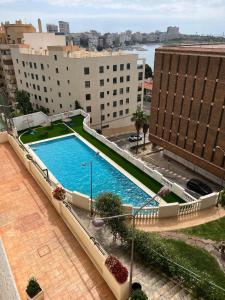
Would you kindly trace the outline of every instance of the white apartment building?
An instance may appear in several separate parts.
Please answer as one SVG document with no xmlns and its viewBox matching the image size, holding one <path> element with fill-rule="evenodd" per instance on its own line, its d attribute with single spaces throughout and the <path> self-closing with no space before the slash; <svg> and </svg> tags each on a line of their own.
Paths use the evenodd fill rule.
<svg viewBox="0 0 225 300">
<path fill-rule="evenodd" d="M 68 22 L 61 21 L 57 22 L 59 23 L 59 32 L 60 32 L 66 35 L 70 33 L 69 24 Z"/>
<path fill-rule="evenodd" d="M 46 29 L 48 33 L 57 33 L 58 31 L 58 25 L 52 24 L 46 24 Z"/>
<path fill-rule="evenodd" d="M 49 46 L 47 50 L 41 50 L 37 51 L 33 50 L 27 45 L 13 45 L 11 50 L 17 83 L 19 90 L 24 90 L 28 92 L 34 109 L 38 109 L 42 106 L 46 108 L 50 114 L 60 113 L 70 110 L 75 109 L 75 102 L 78 101 L 83 109 L 91 114 L 91 123 L 93 128 L 114 128 L 132 125 L 130 119 L 133 112 L 135 112 L 138 106 L 142 107 L 143 97 L 144 59 L 138 59 L 138 55 L 119 52 L 94 52 L 82 50 L 77 47 L 69 46 Z"/>
</svg>

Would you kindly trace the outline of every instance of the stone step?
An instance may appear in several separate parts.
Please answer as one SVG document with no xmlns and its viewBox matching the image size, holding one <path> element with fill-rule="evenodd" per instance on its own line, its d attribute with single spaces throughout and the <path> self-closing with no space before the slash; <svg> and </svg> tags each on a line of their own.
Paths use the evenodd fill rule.
<svg viewBox="0 0 225 300">
<path fill-rule="evenodd" d="M 192 300 L 192 298 L 190 294 L 188 293 L 189 292 L 183 289 L 182 289 L 172 297 L 169 299 L 174 300 Z"/>
<path fill-rule="evenodd" d="M 170 299 L 175 296 L 178 292 L 180 292 L 182 288 L 178 285 L 173 282 L 170 283 L 173 283 L 169 285 L 169 288 L 162 293 L 159 294 L 161 294 L 159 299 L 161 300 L 165 300 Z"/>
</svg>

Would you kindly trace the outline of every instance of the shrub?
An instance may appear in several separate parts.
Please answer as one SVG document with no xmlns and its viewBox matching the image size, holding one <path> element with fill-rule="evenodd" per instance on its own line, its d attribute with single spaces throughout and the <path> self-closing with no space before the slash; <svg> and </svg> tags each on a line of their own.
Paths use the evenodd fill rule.
<svg viewBox="0 0 225 300">
<path fill-rule="evenodd" d="M 65 190 L 61 187 L 57 187 L 53 192 L 53 197 L 58 200 L 63 201 L 65 198 L 66 194 Z"/>
<path fill-rule="evenodd" d="M 144 291 L 143 291 L 139 289 L 138 289 L 134 291 L 133 291 L 131 296 L 131 300 L 148 300 L 148 298 Z"/>
<path fill-rule="evenodd" d="M 33 298 L 35 296 L 42 290 L 39 284 L 35 278 L 33 277 L 29 279 L 28 284 L 26 290 L 27 293 L 30 298 Z"/>
<path fill-rule="evenodd" d="M 109 255 L 106 260 L 105 263 L 105 264 L 110 271 L 114 276 L 118 282 L 122 284 L 123 283 L 127 280 L 128 276 L 128 272 L 127 268 L 122 265 L 122 264 L 118 259 L 118 258 L 112 255 Z"/>
<path fill-rule="evenodd" d="M 219 199 L 218 199 L 220 204 L 221 204 L 222 207 L 225 207 L 225 189 L 221 190 L 223 191 L 220 191 L 219 195 Z"/>
</svg>

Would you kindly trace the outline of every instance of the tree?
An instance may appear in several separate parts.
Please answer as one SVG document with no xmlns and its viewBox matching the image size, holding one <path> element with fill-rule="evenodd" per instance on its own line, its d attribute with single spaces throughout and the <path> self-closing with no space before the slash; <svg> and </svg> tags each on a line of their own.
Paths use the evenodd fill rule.
<svg viewBox="0 0 225 300">
<path fill-rule="evenodd" d="M 131 296 L 131 300 L 148 300 L 148 298 L 144 291 L 140 290 L 142 289 L 138 289 L 134 291 L 133 291 Z"/>
<path fill-rule="evenodd" d="M 143 129 L 144 139 L 143 150 L 145 150 L 145 145 L 146 135 L 148 131 L 149 127 L 149 125 L 147 119 L 145 119 L 143 125 Z"/>
<path fill-rule="evenodd" d="M 143 111 L 142 111 L 139 107 L 135 113 L 134 112 L 132 117 L 131 120 L 133 122 L 135 122 L 135 126 L 137 134 L 138 135 L 136 136 L 139 137 L 140 131 L 143 125 L 144 121 L 146 118 L 146 116 Z M 137 139 L 136 151 L 136 155 L 138 152 L 138 138 Z"/>
<path fill-rule="evenodd" d="M 122 202 L 119 196 L 112 193 L 106 192 L 98 195 L 95 202 L 95 206 L 97 211 L 101 217 L 106 217 L 119 215 L 123 214 Z M 125 236 L 125 232 L 127 232 L 126 227 L 124 223 L 124 218 L 116 218 L 107 221 L 106 224 L 110 227 L 113 234 L 116 237 L 119 232 L 121 234 L 120 235 L 124 237 Z"/>
<path fill-rule="evenodd" d="M 224 189 L 220 191 L 218 199 L 218 202 L 222 205 L 220 206 L 225 207 L 225 187 Z"/>
<path fill-rule="evenodd" d="M 26 91 L 22 90 L 23 91 L 18 91 L 16 92 L 16 96 L 17 108 L 24 114 L 28 114 L 33 112 L 32 104 L 31 104 L 30 100 L 29 95 Z"/>
<path fill-rule="evenodd" d="M 147 64 L 145 64 L 145 78 L 147 79 L 148 78 L 152 78 L 153 76 L 152 68 Z"/>
</svg>

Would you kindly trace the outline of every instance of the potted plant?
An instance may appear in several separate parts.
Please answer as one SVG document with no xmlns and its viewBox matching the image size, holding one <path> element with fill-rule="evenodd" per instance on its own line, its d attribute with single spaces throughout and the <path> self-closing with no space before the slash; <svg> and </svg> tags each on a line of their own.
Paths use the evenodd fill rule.
<svg viewBox="0 0 225 300">
<path fill-rule="evenodd" d="M 58 200 L 62 201 L 65 200 L 66 195 L 66 191 L 61 187 L 58 187 L 54 189 L 53 192 L 53 197 Z"/>
<path fill-rule="evenodd" d="M 133 291 L 131 295 L 131 300 L 148 300 L 148 298 L 146 294 L 140 289 L 136 289 L 138 290 Z"/>
<path fill-rule="evenodd" d="M 118 282 L 122 284 L 122 283 L 126 282 L 126 281 L 128 277 L 128 272 L 127 268 L 122 265 L 122 264 L 118 259 L 118 258 L 112 255 L 109 255 L 106 260 L 105 263 L 105 264 L 111 273 L 113 274 L 117 281 Z"/>
<path fill-rule="evenodd" d="M 44 298 L 44 293 L 36 279 L 33 277 L 31 277 L 28 282 L 27 289 L 26 287 L 27 300 L 43 300 Z"/>
</svg>

